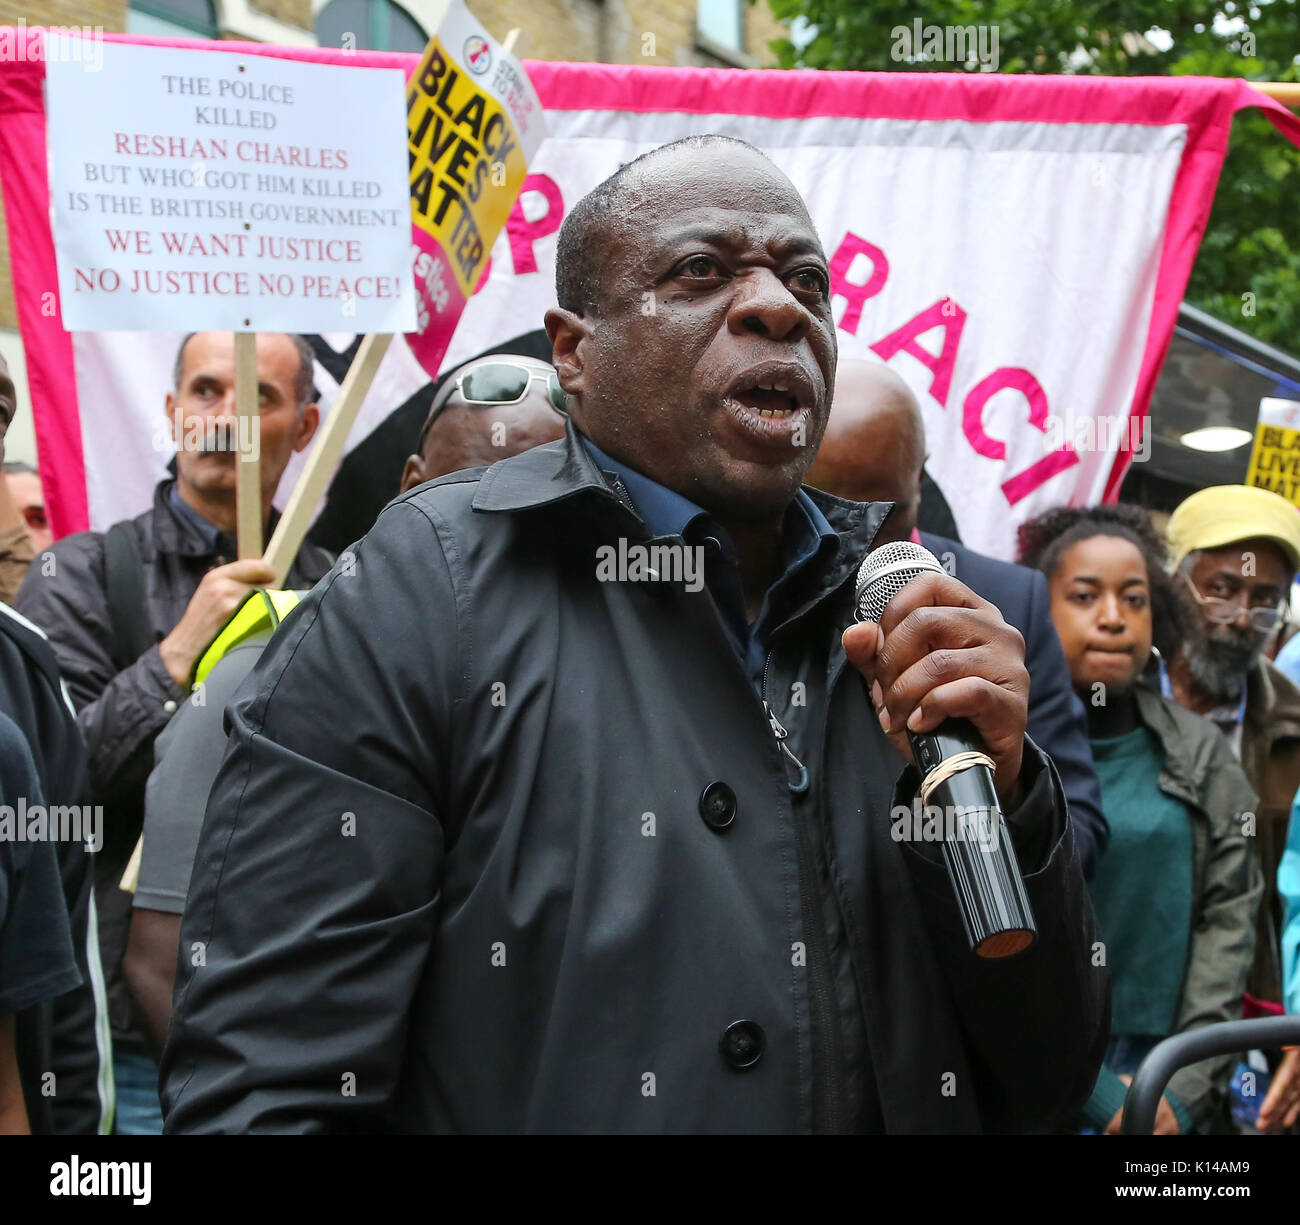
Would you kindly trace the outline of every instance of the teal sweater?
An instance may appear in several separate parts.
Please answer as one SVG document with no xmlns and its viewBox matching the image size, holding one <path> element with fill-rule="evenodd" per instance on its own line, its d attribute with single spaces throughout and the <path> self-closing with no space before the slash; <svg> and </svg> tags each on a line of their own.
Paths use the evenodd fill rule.
<svg viewBox="0 0 1300 1225">
<path fill-rule="evenodd" d="M 1100 859 L 1091 893 L 1112 979 L 1112 1039 L 1130 1039 L 1122 1045 L 1129 1053 L 1168 1035 L 1177 1017 L 1190 940 L 1194 883 L 1192 817 L 1184 802 L 1166 794 L 1157 786 L 1162 763 L 1159 741 L 1143 726 L 1122 736 L 1090 740 L 1111 837 L 1107 853 Z M 1134 1069 L 1113 1059 L 1114 1042 L 1084 1112 L 1090 1123 L 1102 1128 L 1123 1104 L 1127 1088 L 1118 1075 Z M 1190 1129 L 1191 1117 L 1171 1093 L 1166 1093 L 1183 1133 Z"/>
</svg>

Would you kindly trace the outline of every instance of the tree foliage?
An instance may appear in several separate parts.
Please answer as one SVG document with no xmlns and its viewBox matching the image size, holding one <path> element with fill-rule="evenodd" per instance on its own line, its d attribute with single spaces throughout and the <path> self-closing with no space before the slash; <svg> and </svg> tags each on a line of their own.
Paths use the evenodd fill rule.
<svg viewBox="0 0 1300 1225">
<path fill-rule="evenodd" d="M 813 37 L 798 47 L 790 37 L 771 44 L 780 66 L 825 69 L 936 71 L 963 70 L 962 64 L 894 59 L 901 42 L 892 33 L 899 25 L 984 26 L 998 30 L 998 72 L 1011 73 L 1238 76 L 1257 81 L 1300 81 L 1300 0 L 1258 0 L 1254 3 L 1199 4 L 1167 0 L 913 0 L 904 7 L 887 0 L 768 0 L 772 12 L 787 24 L 802 17 Z M 1300 352 L 1300 155 L 1259 112 L 1244 111 L 1235 120 L 1217 194 L 1185 298 L 1228 323 L 1292 353 Z M 973 59 L 964 70 L 979 71 Z"/>
</svg>

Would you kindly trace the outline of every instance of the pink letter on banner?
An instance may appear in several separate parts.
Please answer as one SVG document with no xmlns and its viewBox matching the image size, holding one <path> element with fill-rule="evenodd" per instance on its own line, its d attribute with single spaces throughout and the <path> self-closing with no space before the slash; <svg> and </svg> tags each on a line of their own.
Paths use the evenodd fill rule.
<svg viewBox="0 0 1300 1225">
<path fill-rule="evenodd" d="M 832 295 L 840 295 L 846 298 L 848 305 L 838 327 L 851 334 L 855 334 L 860 324 L 863 304 L 880 292 L 886 282 L 889 271 L 888 260 L 882 250 L 851 232 L 847 232 L 829 263 Z M 867 256 L 872 261 L 872 273 L 865 283 L 860 284 L 847 280 L 848 270 L 858 254 Z"/>
<path fill-rule="evenodd" d="M 935 303 L 898 329 L 869 347 L 886 362 L 900 351 L 908 353 L 932 372 L 931 395 L 941 406 L 945 407 L 950 388 L 953 370 L 967 314 L 955 301 L 946 298 Z M 937 356 L 917 344 L 917 337 L 937 327 L 945 329 L 942 351 Z"/>
<path fill-rule="evenodd" d="M 1006 444 L 988 435 L 983 426 L 983 412 L 986 404 L 993 396 L 1004 390 L 1018 391 L 1026 398 L 1029 408 L 1028 422 L 1035 428 L 1045 434 L 1048 411 L 1047 395 L 1033 373 L 1021 368 L 1000 368 L 982 380 L 968 393 L 963 406 L 962 429 L 975 451 L 988 458 L 1001 460 L 1006 458 Z M 1014 505 L 1054 476 L 1080 462 L 1071 444 L 1067 443 L 1003 483 L 1001 487 L 1010 504 Z"/>
<path fill-rule="evenodd" d="M 564 204 L 560 187 L 546 174 L 530 174 L 524 179 L 519 198 L 515 202 L 505 224 L 510 246 L 515 275 L 538 272 L 538 263 L 532 247 L 537 240 L 558 230 L 564 217 Z M 548 210 L 534 221 L 527 220 L 523 211 L 523 197 L 530 191 L 538 192 L 547 200 Z"/>
</svg>

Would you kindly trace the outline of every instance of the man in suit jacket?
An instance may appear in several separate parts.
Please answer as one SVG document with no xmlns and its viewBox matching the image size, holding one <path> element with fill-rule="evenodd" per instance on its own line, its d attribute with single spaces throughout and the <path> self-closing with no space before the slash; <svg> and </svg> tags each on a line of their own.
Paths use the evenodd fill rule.
<svg viewBox="0 0 1300 1225">
<path fill-rule="evenodd" d="M 1046 583 L 1039 573 L 982 555 L 950 539 L 917 530 L 926 452 L 924 426 L 918 403 L 904 380 L 882 363 L 845 359 L 839 362 L 832 411 L 819 451 L 805 483 L 853 501 L 891 501 L 895 504 L 875 543 L 912 538 L 928 548 L 952 575 L 999 608 L 1005 620 L 1019 630 L 1025 641 L 1025 662 L 1031 678 L 1027 733 L 1056 764 L 1068 802 L 1085 876 L 1092 878 L 1097 856 L 1105 850 L 1109 836 L 1093 766 L 1083 707 L 1072 689 L 1068 670 L 1050 615 Z"/>
</svg>

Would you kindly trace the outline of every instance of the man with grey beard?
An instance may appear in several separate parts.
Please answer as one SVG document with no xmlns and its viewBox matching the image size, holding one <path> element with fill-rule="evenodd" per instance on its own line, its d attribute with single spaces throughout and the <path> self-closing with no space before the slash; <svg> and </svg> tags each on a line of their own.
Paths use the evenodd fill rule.
<svg viewBox="0 0 1300 1225">
<path fill-rule="evenodd" d="M 1260 800 L 1254 836 L 1265 881 L 1265 893 L 1259 910 L 1255 958 L 1246 989 L 1259 1000 L 1277 1003 L 1281 998 L 1279 942 L 1282 918 L 1276 879 L 1292 805 L 1300 785 L 1300 690 L 1263 655 L 1264 647 L 1286 614 L 1290 589 L 1300 565 L 1300 512 L 1278 494 L 1250 486 L 1219 486 L 1202 490 L 1185 500 L 1172 515 L 1167 528 L 1172 559 L 1183 588 L 1201 609 L 1203 632 L 1189 640 L 1162 679 L 1166 692 L 1185 707 L 1214 721 L 1229 740 Z"/>
</svg>

